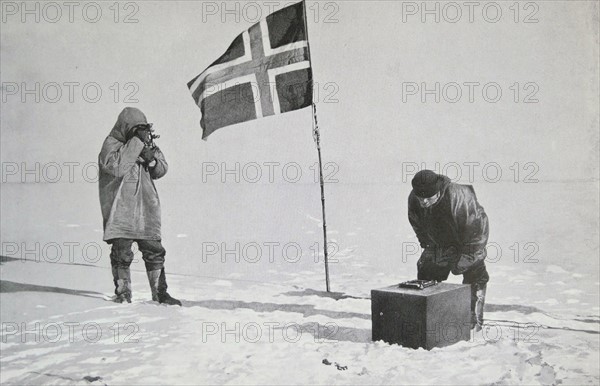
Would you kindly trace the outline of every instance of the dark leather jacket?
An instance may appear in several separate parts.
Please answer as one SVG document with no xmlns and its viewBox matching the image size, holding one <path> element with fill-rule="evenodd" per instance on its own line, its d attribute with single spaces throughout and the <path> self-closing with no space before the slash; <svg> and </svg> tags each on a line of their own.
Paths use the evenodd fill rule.
<svg viewBox="0 0 600 386">
<path fill-rule="evenodd" d="M 441 195 L 437 203 L 428 208 L 422 208 L 414 192 L 410 193 L 408 201 L 408 217 L 420 243 L 423 248 L 433 248 L 449 255 L 453 274 L 460 274 L 484 260 L 486 256 L 485 248 L 488 240 L 489 230 L 488 219 L 483 207 L 478 202 L 472 186 L 453 183 L 445 176 L 443 186 L 440 191 Z"/>
</svg>

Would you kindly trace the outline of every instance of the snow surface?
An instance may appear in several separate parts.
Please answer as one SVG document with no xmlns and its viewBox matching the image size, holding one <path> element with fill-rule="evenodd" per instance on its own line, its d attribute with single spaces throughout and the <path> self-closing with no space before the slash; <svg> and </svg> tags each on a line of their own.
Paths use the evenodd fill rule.
<svg viewBox="0 0 600 386">
<path fill-rule="evenodd" d="M 469 341 L 427 351 L 410 349 L 371 340 L 370 301 L 367 297 L 320 292 L 321 278 L 316 272 L 311 276 L 306 273 L 289 274 L 281 284 L 249 282 L 237 279 L 235 273 L 227 280 L 175 274 L 169 276 L 170 292 L 183 300 L 183 307 L 168 307 L 152 302 L 143 267 L 138 265 L 132 275 L 134 296 L 133 304 L 110 303 L 107 291 L 110 272 L 107 267 L 11 260 L 5 260 L 1 267 L 2 333 L 1 384 L 360 384 L 599 384 L 598 358 L 599 320 L 598 315 L 553 315 L 534 307 L 500 304 L 493 297 L 487 307 L 487 326 Z M 376 287 L 394 282 L 386 273 L 370 283 Z M 86 285 L 72 285 L 74 277 L 84 277 Z M 43 272 L 43 276 L 31 276 L 35 272 Z"/>
</svg>

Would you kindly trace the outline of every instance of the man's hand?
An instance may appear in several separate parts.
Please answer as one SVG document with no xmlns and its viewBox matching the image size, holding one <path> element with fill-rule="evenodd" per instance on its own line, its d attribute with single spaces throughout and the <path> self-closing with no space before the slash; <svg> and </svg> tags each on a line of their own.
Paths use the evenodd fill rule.
<svg viewBox="0 0 600 386">
<path fill-rule="evenodd" d="M 145 164 L 147 165 L 151 163 L 151 162 L 155 160 L 155 151 L 151 148 L 149 146 L 145 146 L 141 153 L 140 152 L 140 157 L 143 159 Z"/>
<path fill-rule="evenodd" d="M 136 130 L 135 134 L 143 143 L 148 144 L 151 142 L 151 132 L 149 128 L 140 128 Z"/>
<path fill-rule="evenodd" d="M 452 268 L 452 273 L 456 275 L 462 274 L 471 268 L 477 263 L 481 261 L 485 261 L 487 256 L 487 252 L 484 248 L 469 254 L 462 253 L 453 265 Z"/>
</svg>

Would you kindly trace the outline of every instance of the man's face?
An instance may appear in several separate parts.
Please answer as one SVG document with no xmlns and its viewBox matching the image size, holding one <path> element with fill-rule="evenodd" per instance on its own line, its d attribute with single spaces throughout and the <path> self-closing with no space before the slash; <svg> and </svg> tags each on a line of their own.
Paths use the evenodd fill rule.
<svg viewBox="0 0 600 386">
<path fill-rule="evenodd" d="M 428 198 L 422 198 L 417 196 L 419 203 L 422 208 L 428 208 L 435 204 L 439 200 L 440 196 L 440 191 L 433 196 Z"/>
</svg>

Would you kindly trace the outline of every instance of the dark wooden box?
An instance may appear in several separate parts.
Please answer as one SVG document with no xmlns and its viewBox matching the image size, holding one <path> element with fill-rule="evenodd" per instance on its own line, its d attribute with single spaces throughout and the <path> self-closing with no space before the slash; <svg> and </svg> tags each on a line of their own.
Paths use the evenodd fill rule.
<svg viewBox="0 0 600 386">
<path fill-rule="evenodd" d="M 372 333 L 373 341 L 382 340 L 388 343 L 397 344 L 415 349 L 421 347 L 429 350 L 435 347 L 443 347 L 464 340 L 470 340 L 470 329 L 471 313 L 470 309 L 471 297 L 470 285 L 439 283 L 434 286 L 419 290 L 415 289 L 400 288 L 395 285 L 371 291 Z"/>
</svg>

